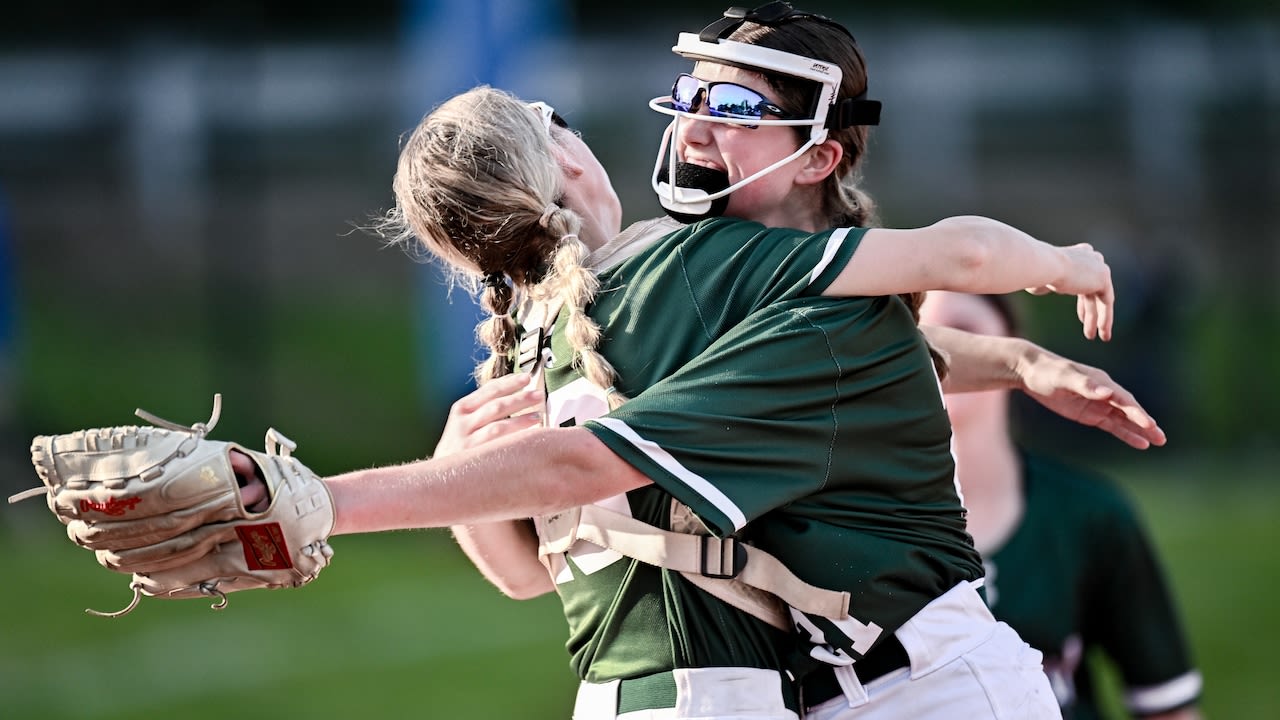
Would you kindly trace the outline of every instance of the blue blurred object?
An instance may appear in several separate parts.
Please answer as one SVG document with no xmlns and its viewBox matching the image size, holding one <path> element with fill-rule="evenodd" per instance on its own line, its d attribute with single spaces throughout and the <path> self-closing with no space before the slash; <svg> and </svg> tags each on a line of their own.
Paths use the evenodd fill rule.
<svg viewBox="0 0 1280 720">
<path fill-rule="evenodd" d="M 15 276 L 13 265 L 11 227 L 3 187 L 0 187 L 0 365 L 3 365 L 3 373 L 0 377 L 0 381 L 6 385 L 0 392 L 6 398 L 11 397 L 11 388 L 7 386 L 12 380 L 10 371 L 13 361 L 16 319 L 13 280 Z M 9 407 L 0 407 L 0 412 L 7 412 Z"/>
<path fill-rule="evenodd" d="M 407 0 L 403 28 L 406 131 L 441 101 L 477 85 L 488 84 L 534 100 L 548 86 L 538 67 L 554 68 L 557 48 L 563 37 L 566 20 L 564 0 Z M 426 264 L 419 270 L 415 326 L 420 398 L 430 420 L 442 422 L 452 401 L 474 387 L 471 376 L 476 360 L 486 352 L 475 340 L 474 328 L 484 315 L 476 302 L 460 288 L 450 294 L 444 270 L 434 264 Z"/>
</svg>

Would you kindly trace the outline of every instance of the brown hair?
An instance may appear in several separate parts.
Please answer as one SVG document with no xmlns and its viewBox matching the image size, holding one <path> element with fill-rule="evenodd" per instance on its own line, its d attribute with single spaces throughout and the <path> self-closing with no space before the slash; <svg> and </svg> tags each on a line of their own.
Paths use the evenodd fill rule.
<svg viewBox="0 0 1280 720">
<path fill-rule="evenodd" d="M 841 67 L 842 79 L 834 100 L 839 101 L 865 95 L 868 88 L 868 75 L 865 60 L 854 39 L 844 28 L 833 21 L 816 16 L 802 14 L 789 21 L 771 25 L 746 22 L 730 35 L 728 39 L 820 60 Z M 860 188 L 862 162 L 868 150 L 870 126 L 856 125 L 848 128 L 830 131 L 829 138 L 841 144 L 844 151 L 839 165 L 823 182 L 821 190 L 822 213 L 830 227 L 852 226 L 871 227 L 878 225 L 874 203 L 870 196 Z M 783 108 L 796 115 L 807 115 L 816 103 L 818 87 L 815 82 L 753 67 L 747 68 L 762 75 L 777 96 L 776 100 Z M 925 292 L 899 294 L 917 323 Z M 946 376 L 946 358 L 929 344 L 930 354 L 941 378 Z M 796 129 L 806 138 L 810 128 L 801 127 Z"/>
<path fill-rule="evenodd" d="M 385 238 L 417 256 L 418 244 L 448 267 L 452 280 L 470 288 L 490 316 L 477 327 L 477 336 L 490 350 L 490 357 L 477 366 L 475 376 L 479 384 L 512 371 L 517 329 L 512 310 L 525 299 L 550 302 L 559 299 L 568 313 L 566 334 L 574 353 L 574 365 L 591 381 L 603 388 L 615 386 L 616 372 L 597 350 L 600 328 L 584 311 L 599 287 L 595 275 L 582 265 L 588 250 L 577 235 L 583 221 L 575 212 L 560 206 L 563 176 L 553 150 L 554 136 L 531 108 L 509 93 L 482 85 L 447 100 L 425 117 L 403 144 L 393 185 L 397 205 L 380 220 L 377 229 Z M 610 402 L 621 404 L 622 396 L 610 392 Z"/>
</svg>

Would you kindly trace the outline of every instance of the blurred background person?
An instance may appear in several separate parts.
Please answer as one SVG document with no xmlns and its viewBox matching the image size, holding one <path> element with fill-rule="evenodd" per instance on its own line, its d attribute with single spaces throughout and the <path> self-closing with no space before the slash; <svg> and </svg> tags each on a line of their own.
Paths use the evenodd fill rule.
<svg viewBox="0 0 1280 720">
<path fill-rule="evenodd" d="M 1045 668 L 1067 720 L 1101 718 L 1096 675 L 1087 655 L 1099 649 L 1114 663 L 1122 679 L 1125 705 L 1133 717 L 1195 720 L 1203 681 L 1191 658 L 1176 607 L 1153 546 L 1135 507 L 1122 489 L 1102 474 L 1023 449 L 1011 432 L 1008 391 L 947 395 L 946 402 L 953 427 L 958 479 L 968 513 L 968 528 L 985 563 L 987 600 L 997 618 L 1011 625 L 1026 641 L 1045 655 Z M 930 291 L 922 308 L 922 322 L 993 335 L 1020 336 L 1019 325 L 1009 297 Z"/>
</svg>

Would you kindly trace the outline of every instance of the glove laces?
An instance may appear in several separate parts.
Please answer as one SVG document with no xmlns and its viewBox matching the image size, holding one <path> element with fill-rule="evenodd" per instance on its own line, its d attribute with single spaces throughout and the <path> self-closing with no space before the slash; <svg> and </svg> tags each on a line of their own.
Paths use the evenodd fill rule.
<svg viewBox="0 0 1280 720">
<path fill-rule="evenodd" d="M 121 610 L 110 612 L 99 611 L 88 608 L 84 609 L 86 613 L 100 617 L 113 618 L 121 617 L 133 611 L 139 603 L 142 595 L 142 585 L 137 582 L 132 582 L 129 587 L 133 592 L 133 597 L 129 604 Z M 191 586 L 206 596 L 217 597 L 219 601 L 209 606 L 215 610 L 220 610 L 226 607 L 228 603 L 226 595 L 217 588 L 217 581 L 211 582 L 205 581 L 195 586 Z"/>
<path fill-rule="evenodd" d="M 197 422 L 188 427 L 159 417 L 140 408 L 135 409 L 136 416 L 147 421 L 153 425 L 177 432 L 191 433 L 198 438 L 202 438 L 214 429 L 220 417 L 221 409 L 221 393 L 214 393 L 213 406 L 210 418 L 206 423 Z"/>
<path fill-rule="evenodd" d="M 214 393 L 213 406 L 209 420 L 205 422 L 199 422 L 186 426 L 161 418 L 140 408 L 135 409 L 135 415 L 155 426 L 176 432 L 191 434 L 196 441 L 202 439 L 214 429 L 220 417 L 221 409 L 221 393 Z M 8 497 L 8 504 L 15 504 L 27 499 L 48 493 L 49 488 L 45 485 L 16 493 Z"/>
</svg>

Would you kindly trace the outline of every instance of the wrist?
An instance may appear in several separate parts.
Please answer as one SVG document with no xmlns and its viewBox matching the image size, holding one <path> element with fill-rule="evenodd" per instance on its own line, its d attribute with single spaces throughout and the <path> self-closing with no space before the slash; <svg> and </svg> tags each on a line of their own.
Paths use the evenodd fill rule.
<svg viewBox="0 0 1280 720">
<path fill-rule="evenodd" d="M 1007 384 L 1007 388 L 1023 391 L 1027 391 L 1037 363 L 1042 359 L 1044 354 L 1041 348 L 1035 344 L 1023 338 L 1008 338 L 1012 346 Z"/>
</svg>

